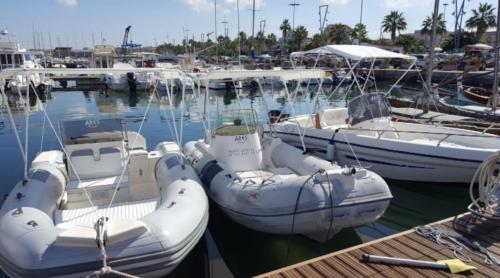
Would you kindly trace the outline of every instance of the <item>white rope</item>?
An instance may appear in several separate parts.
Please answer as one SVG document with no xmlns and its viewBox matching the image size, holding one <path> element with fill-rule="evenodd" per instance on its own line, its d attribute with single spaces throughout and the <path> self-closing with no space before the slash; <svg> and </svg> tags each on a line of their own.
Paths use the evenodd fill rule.
<svg viewBox="0 0 500 278">
<path fill-rule="evenodd" d="M 500 168 L 499 164 L 500 160 L 500 151 L 498 151 L 492 155 L 481 164 L 476 171 L 470 183 L 469 192 L 472 202 L 468 207 L 469 210 L 474 213 L 490 219 L 500 220 Z M 475 192 L 478 192 L 478 197 Z M 476 186 L 476 180 L 477 182 L 477 189 Z"/>
<path fill-rule="evenodd" d="M 95 225 L 95 229 L 97 234 L 97 239 L 96 239 L 99 250 L 100 248 L 102 259 L 102 267 L 98 270 L 91 273 L 85 276 L 87 278 L 96 278 L 105 276 L 110 275 L 116 275 L 120 277 L 134 278 L 138 278 L 138 276 L 131 275 L 126 273 L 115 270 L 109 266 L 107 262 L 108 258 L 106 247 L 106 237 L 107 227 L 106 223 L 108 219 L 105 217 L 100 217 Z"/>
<path fill-rule="evenodd" d="M 47 118 L 43 117 L 43 121 L 41 135 L 40 148 L 39 152 L 42 152 L 43 148 L 44 138 L 46 123 L 46 119 Z M 45 109 L 48 107 L 48 103 L 47 102 Z M 43 106 L 41 106 L 41 109 L 43 109 Z"/>
<path fill-rule="evenodd" d="M 346 135 L 345 134 L 345 133 L 339 131 L 339 133 L 341 133 L 344 137 L 350 149 L 358 164 L 361 168 L 363 167 L 360 162 L 350 143 Z"/>
<path fill-rule="evenodd" d="M 67 161 L 69 166 L 73 171 L 79 183 L 81 183 L 81 179 L 74 166 L 70 158 L 69 154 L 65 148 L 63 143 L 54 126 L 45 108 L 42 103 L 37 91 L 35 90 L 34 92 L 38 102 L 40 102 L 41 107 L 42 105 L 42 110 L 50 126 L 53 131 L 56 138 L 59 144 L 61 149 L 67 158 Z M 88 201 L 89 201 L 89 204 L 93 207 L 94 205 L 87 190 L 85 186 L 82 187 L 82 188 Z"/>
<path fill-rule="evenodd" d="M 129 164 L 131 157 L 132 156 L 128 155 L 127 159 L 123 166 L 122 171 L 119 178 L 115 189 L 113 193 L 113 195 L 108 206 L 108 210 L 112 205 L 113 203 L 120 186 L 123 179 L 124 174 L 127 169 L 127 165 Z M 146 116 L 147 116 L 155 94 L 154 93 L 157 89 L 157 83 L 155 83 L 155 85 L 153 89 L 153 93 L 150 96 L 146 110 L 142 118 L 138 131 L 139 135 L 145 122 Z M 134 139 L 132 146 L 135 146 L 139 137 L 137 135 Z"/>
<path fill-rule="evenodd" d="M 5 87 L 5 79 L 2 78 L 0 84 L 0 91 L 3 97 L 7 101 L 6 106 L 7 111 L 10 123 L 14 132 L 15 137 L 24 162 L 26 163 L 27 159 L 25 155 L 24 148 L 21 142 L 20 136 L 17 127 L 16 123 L 15 123 L 13 115 L 9 105 L 7 96 L 4 89 Z"/>
<path fill-rule="evenodd" d="M 299 88 L 300 84 L 297 84 L 295 95 L 294 99 L 292 101 L 285 81 L 286 80 L 281 80 L 283 81 L 285 86 L 284 86 L 286 94 L 291 106 L 292 113 L 295 115 L 294 105 L 296 96 L 298 91 L 298 86 Z M 300 139 L 303 151 L 305 152 L 306 150 L 304 139 L 301 132 L 301 127 L 299 122 L 297 121 L 296 121 L 298 133 L 299 133 L 299 139 Z"/>
<path fill-rule="evenodd" d="M 166 81 L 166 89 L 167 97 L 169 101 L 171 108 L 172 109 L 169 109 L 171 114 L 172 122 L 174 128 L 175 138 L 176 142 L 179 143 L 179 135 L 177 130 L 177 126 L 174 113 L 173 110 L 173 103 L 171 95 L 171 91 L 168 86 L 169 84 L 168 80 L 164 80 Z"/>
</svg>

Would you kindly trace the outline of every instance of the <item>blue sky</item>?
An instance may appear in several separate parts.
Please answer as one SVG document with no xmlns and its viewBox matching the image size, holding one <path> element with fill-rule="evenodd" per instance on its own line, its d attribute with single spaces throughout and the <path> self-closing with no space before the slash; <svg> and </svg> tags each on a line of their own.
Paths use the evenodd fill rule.
<svg viewBox="0 0 500 278">
<path fill-rule="evenodd" d="M 82 46 L 91 47 L 93 33 L 95 44 L 99 43 L 102 36 L 108 44 L 121 45 L 125 26 L 133 25 L 130 36 L 133 41 L 145 45 L 153 45 L 168 41 L 180 42 L 183 37 L 183 28 L 189 29 L 189 36 L 194 36 L 199 40 L 202 33 L 214 32 L 214 0 L 2 0 L 2 15 L 0 19 L 0 28 L 7 28 L 12 35 L 11 39 L 16 40 L 27 47 L 33 47 L 33 24 L 37 33 L 42 35 L 37 40 L 44 43 L 47 49 L 51 40 L 53 48 L 56 44 L 81 48 Z M 408 22 L 408 33 L 419 29 L 423 19 L 432 13 L 434 0 L 364 0 L 363 22 L 367 25 L 370 37 L 374 39 L 380 36 L 380 23 L 385 15 L 392 10 L 402 11 Z M 302 5 L 296 8 L 295 25 L 305 25 L 311 35 L 317 32 L 319 27 L 318 5 L 329 4 L 328 23 L 343 23 L 354 26 L 359 20 L 361 0 L 295 0 Z M 279 26 L 283 19 L 287 18 L 292 22 L 292 9 L 288 4 L 294 0 L 256 0 L 256 32 L 259 30 L 259 20 L 266 20 L 266 33 L 273 32 L 280 36 Z M 218 33 L 223 34 L 224 25 L 220 22 L 227 20 L 230 36 L 234 37 L 237 33 L 236 0 L 218 0 Z M 240 26 L 247 34 L 251 33 L 251 0 L 240 0 Z M 470 14 L 470 9 L 478 6 L 479 2 L 490 2 L 496 7 L 496 0 L 470 0 L 466 5 L 466 19 Z M 441 3 L 450 3 L 447 8 L 446 15 L 449 31 L 453 28 L 451 0 L 441 0 Z M 440 5 L 441 13 L 444 5 Z M 386 38 L 390 35 L 384 34 Z"/>
</svg>

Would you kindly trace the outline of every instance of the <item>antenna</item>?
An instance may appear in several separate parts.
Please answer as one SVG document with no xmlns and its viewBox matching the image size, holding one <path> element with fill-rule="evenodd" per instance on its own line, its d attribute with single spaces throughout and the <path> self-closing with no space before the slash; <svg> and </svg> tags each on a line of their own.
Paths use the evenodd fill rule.
<svg viewBox="0 0 500 278">
<path fill-rule="evenodd" d="M 297 6 L 300 6 L 300 4 L 295 2 L 297 1 L 295 0 L 294 1 L 293 3 L 288 3 L 290 4 L 288 5 L 293 7 L 293 11 L 292 26 L 292 30 L 296 29 L 295 28 L 295 11 Z"/>
<path fill-rule="evenodd" d="M 260 31 L 264 37 L 265 32 L 266 22 L 266 20 L 260 20 L 260 24 L 259 28 L 260 26 Z"/>
<path fill-rule="evenodd" d="M 323 34 L 325 23 L 326 25 L 327 20 L 326 18 L 329 11 L 328 12 L 329 6 L 327 5 L 320 5 L 319 8 L 319 20 L 320 28 L 319 26 L 320 34 Z M 321 12 L 324 10 L 324 13 Z"/>
</svg>

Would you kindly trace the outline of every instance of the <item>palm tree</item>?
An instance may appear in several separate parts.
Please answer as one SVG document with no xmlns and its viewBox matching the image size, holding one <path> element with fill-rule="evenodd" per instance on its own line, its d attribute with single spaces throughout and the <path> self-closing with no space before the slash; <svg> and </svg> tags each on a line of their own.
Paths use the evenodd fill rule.
<svg viewBox="0 0 500 278">
<path fill-rule="evenodd" d="M 423 22 L 422 21 L 422 26 L 421 33 L 425 35 L 426 34 L 431 35 L 432 33 L 432 23 L 434 14 L 430 15 L 432 16 L 427 16 Z M 440 13 L 437 18 L 436 33 L 441 35 L 445 33 L 446 33 L 446 23 L 444 19 L 444 14 Z"/>
<path fill-rule="evenodd" d="M 394 44 L 396 37 L 396 32 L 404 31 L 407 27 L 407 23 L 405 18 L 403 17 L 403 13 L 401 12 L 395 11 L 391 11 L 390 14 L 389 14 L 385 16 L 383 21 L 382 22 L 382 27 L 384 32 L 390 32 L 391 34 L 391 40 Z"/>
<path fill-rule="evenodd" d="M 472 15 L 466 22 L 466 27 L 471 29 L 476 28 L 476 37 L 479 41 L 483 35 L 489 27 L 496 27 L 496 17 L 494 14 L 495 8 L 493 8 L 491 4 L 485 3 L 480 3 L 478 9 L 472 9 Z"/>
<path fill-rule="evenodd" d="M 276 45 L 277 41 L 276 35 L 274 33 L 270 33 L 272 34 L 267 35 L 266 40 L 266 44 L 268 47 L 272 47 Z"/>
<path fill-rule="evenodd" d="M 287 39 L 287 35 L 290 30 L 291 30 L 291 27 L 289 23 L 288 19 L 284 19 L 281 25 L 280 24 L 280 29 L 282 32 L 283 39 L 285 40 Z"/>
<path fill-rule="evenodd" d="M 301 50 L 303 49 L 302 44 L 304 40 L 308 37 L 308 32 L 306 28 L 302 25 L 299 25 L 295 30 L 294 34 L 294 38 L 297 44 L 299 50 Z"/>
</svg>

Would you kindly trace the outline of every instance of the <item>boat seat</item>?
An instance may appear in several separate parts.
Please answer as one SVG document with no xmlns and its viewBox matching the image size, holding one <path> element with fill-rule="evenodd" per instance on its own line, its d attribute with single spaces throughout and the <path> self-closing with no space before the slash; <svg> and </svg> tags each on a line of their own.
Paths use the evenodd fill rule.
<svg viewBox="0 0 500 278">
<path fill-rule="evenodd" d="M 70 155 L 71 165 L 69 165 L 70 171 L 70 180 L 76 180 L 79 176 L 80 180 L 90 179 L 120 175 L 123 169 L 125 161 L 120 148 L 116 147 L 103 147 L 95 150 L 90 148 L 74 150 Z"/>
<path fill-rule="evenodd" d="M 305 115 L 303 116 L 299 116 L 292 118 L 289 119 L 289 122 L 297 123 L 300 127 L 304 128 L 309 127 L 313 127 L 315 122 L 315 120 L 314 115 L 308 116 L 309 115 Z"/>
<path fill-rule="evenodd" d="M 322 129 L 323 127 L 338 126 L 347 126 L 345 121 L 349 116 L 347 108 L 324 108 L 319 111 L 320 118 L 320 122 Z"/>
<path fill-rule="evenodd" d="M 81 180 L 81 182 L 74 180 L 68 182 L 66 186 L 67 202 L 68 207 L 73 208 L 84 206 L 88 206 L 89 202 L 85 190 L 88 193 L 94 204 L 98 205 L 107 204 L 111 199 L 118 184 L 120 177 L 119 175 L 117 176 L 105 177 L 101 178 Z M 120 182 L 120 185 L 115 197 L 115 202 L 122 202 L 129 199 L 129 188 L 128 175 L 125 173 Z"/>
<path fill-rule="evenodd" d="M 56 210 L 54 214 L 54 221 L 57 228 L 67 229 L 73 226 L 91 227 L 93 228 L 95 223 L 100 217 L 105 216 L 109 218 L 110 220 L 139 219 L 155 211 L 160 202 L 160 198 L 115 204 L 108 208 L 108 206 L 99 206 L 61 210 Z"/>
</svg>

